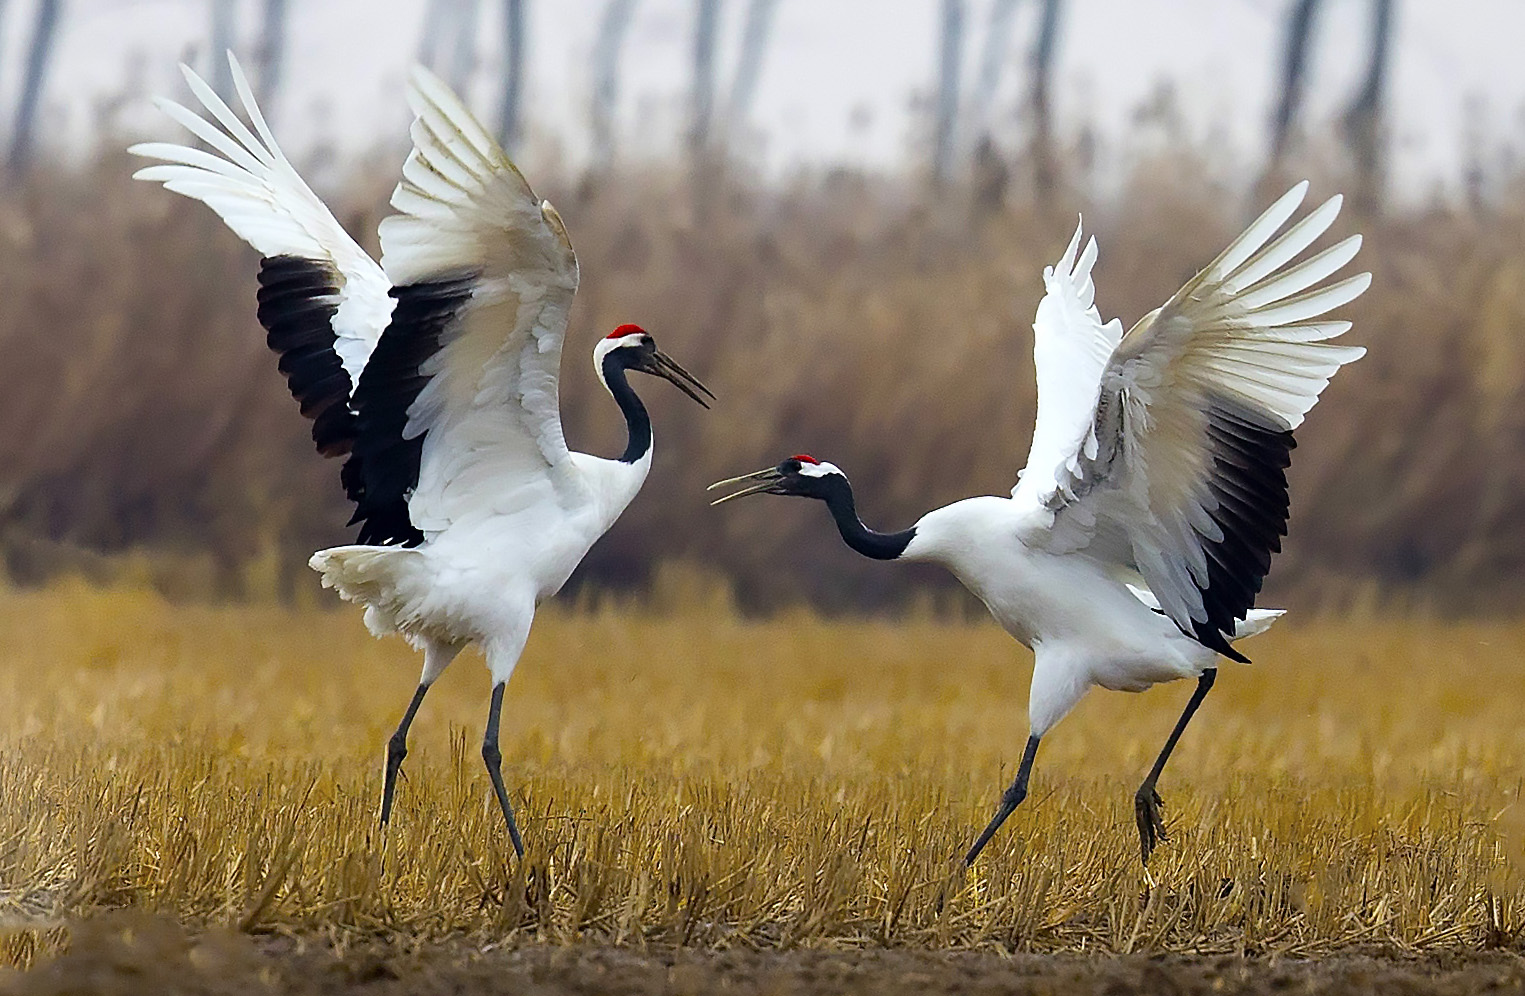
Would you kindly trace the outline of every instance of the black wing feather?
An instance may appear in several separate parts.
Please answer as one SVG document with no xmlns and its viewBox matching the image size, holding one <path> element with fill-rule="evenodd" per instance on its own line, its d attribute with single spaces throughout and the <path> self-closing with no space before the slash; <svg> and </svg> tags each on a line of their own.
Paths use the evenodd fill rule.
<svg viewBox="0 0 1525 996">
<path fill-rule="evenodd" d="M 351 524 L 361 523 L 359 544 L 418 546 L 425 539 L 409 518 L 408 501 L 418 482 L 425 434 L 404 438 L 410 408 L 430 378 L 420 368 L 439 351 L 471 297 L 478 275 L 471 273 L 391 289 L 395 303 L 390 322 L 373 351 L 355 392 L 354 408 L 358 411 L 356 440 L 342 475 L 348 496 L 357 504 Z"/>
<path fill-rule="evenodd" d="M 1236 621 L 1244 619 L 1260 591 L 1273 554 L 1281 550 L 1281 537 L 1286 536 L 1290 505 L 1286 475 L 1295 443 L 1292 432 L 1273 417 L 1258 412 L 1244 402 L 1224 396 L 1213 396 L 1207 408 L 1207 434 L 1213 472 L 1206 484 L 1217 506 L 1207 512 L 1223 534 L 1221 540 L 1200 539 L 1207 561 L 1207 583 L 1200 587 L 1207 620 L 1193 623 L 1190 635 L 1204 645 L 1233 660 L 1248 663 L 1248 659 L 1230 645 L 1225 635 L 1234 633 Z"/>
<path fill-rule="evenodd" d="M 258 319 L 267 332 L 267 346 L 279 354 L 278 370 L 286 376 L 289 388 L 303 415 L 313 420 L 312 437 L 319 453 L 328 458 L 348 454 L 356 437 L 356 421 L 349 405 L 352 384 L 335 349 L 336 334 L 332 323 L 341 299 L 337 273 L 329 266 L 297 256 L 276 256 L 262 259 L 259 275 Z"/>
</svg>

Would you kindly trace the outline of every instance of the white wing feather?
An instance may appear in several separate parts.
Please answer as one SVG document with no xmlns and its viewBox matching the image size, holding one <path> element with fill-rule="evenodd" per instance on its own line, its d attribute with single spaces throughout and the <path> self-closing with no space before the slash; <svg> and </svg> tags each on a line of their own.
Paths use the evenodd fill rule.
<svg viewBox="0 0 1525 996">
<path fill-rule="evenodd" d="M 255 132 L 251 132 L 205 82 L 187 66 L 180 67 L 192 91 L 217 124 L 170 100 L 155 100 L 161 110 L 207 144 L 216 154 L 178 144 L 152 142 L 133 145 L 129 152 L 164 162 L 138 170 L 134 178 L 162 182 L 167 189 L 207 204 L 237 234 L 265 257 L 294 255 L 328 266 L 340 287 L 338 309 L 333 321 L 336 351 L 353 387 L 389 320 L 393 303 L 388 294 L 390 285 L 380 266 L 353 240 L 286 159 L 264 119 L 237 60 L 229 53 L 234 85 Z"/>
<path fill-rule="evenodd" d="M 1083 253 L 1078 254 L 1083 228 L 1079 224 L 1059 263 L 1043 270 L 1046 293 L 1038 307 L 1034 323 L 1034 360 L 1038 389 L 1038 407 L 1032 442 L 1025 466 L 1012 497 L 1032 500 L 1052 490 L 1067 472 L 1073 472 L 1081 439 L 1088 433 L 1094 414 L 1102 372 L 1123 331 L 1117 319 L 1103 325 L 1094 302 L 1094 283 L 1090 274 L 1098 253 L 1094 237 L 1087 242 Z"/>
<path fill-rule="evenodd" d="M 1272 241 L 1303 200 L 1308 186 L 1302 182 L 1277 201 L 1215 260 L 1117 343 L 1103 370 L 1085 437 L 1073 446 L 1067 472 L 1033 507 L 1050 513 L 1048 528 L 1029 538 L 1059 551 L 1079 548 L 1104 535 L 1125 534 L 1133 561 L 1166 613 L 1182 628 L 1212 645 L 1246 615 L 1285 523 L 1286 498 L 1282 474 L 1292 435 L 1339 367 L 1364 355 L 1364 349 L 1325 343 L 1349 329 L 1348 321 L 1313 321 L 1359 296 L 1371 283 L 1366 272 L 1331 284 L 1320 284 L 1355 257 L 1361 238 L 1354 235 L 1290 268 L 1284 268 L 1332 225 L 1341 204 L 1333 197 Z M 1017 494 L 1031 498 L 1038 493 L 1018 485 Z"/>
<path fill-rule="evenodd" d="M 442 335 L 441 347 L 420 372 L 431 377 L 409 409 L 405 439 L 425 434 L 417 486 L 408 504 L 413 525 L 427 533 L 480 513 L 505 514 L 560 494 L 576 477 L 561 427 L 558 391 L 560 358 L 568 314 L 579 278 L 576 258 L 561 220 L 549 203 L 538 200 L 516 167 L 447 86 L 420 67 L 411 76 L 408 100 L 417 117 L 411 129 L 414 145 L 391 203 L 401 212 L 382 221 L 383 269 L 402 295 L 410 285 L 446 278 L 474 277 L 472 297 L 462 317 Z"/>
</svg>

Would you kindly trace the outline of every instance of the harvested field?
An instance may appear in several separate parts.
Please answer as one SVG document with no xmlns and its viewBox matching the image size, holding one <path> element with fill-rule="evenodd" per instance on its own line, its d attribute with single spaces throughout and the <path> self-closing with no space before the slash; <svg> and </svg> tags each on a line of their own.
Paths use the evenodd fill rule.
<svg viewBox="0 0 1525 996">
<path fill-rule="evenodd" d="M 382 746 L 410 693 L 418 665 L 402 642 L 372 642 L 352 612 L 172 605 L 146 593 L 67 587 L 7 594 L 0 609 L 0 952 L 12 967 L 46 961 L 83 928 L 105 946 L 124 916 L 186 924 L 199 945 L 235 933 L 252 964 L 282 952 L 349 966 L 353 957 L 422 959 L 420 971 L 467 972 L 484 957 L 545 974 L 552 993 L 611 958 L 703 974 L 749 958 L 800 974 L 816 963 L 872 973 L 903 959 L 1025 972 L 1009 955 L 1056 955 L 1042 971 L 1078 973 L 1095 983 L 1169 964 L 1201 982 L 1248 957 L 1257 972 L 1313 956 L 1341 956 L 1308 971 L 1316 982 L 1374 952 L 1519 980 L 1519 963 L 1485 949 L 1517 950 L 1525 920 L 1525 732 L 1520 674 L 1525 627 L 1380 619 L 1283 624 L 1249 646 L 1257 665 L 1227 669 L 1162 782 L 1172 836 L 1145 873 L 1137 861 L 1130 796 L 1189 691 L 1183 683 L 1138 696 L 1096 692 L 1044 742 L 1032 796 L 966 879 L 947 871 L 1010 777 L 1025 731 L 1026 652 L 990 624 L 827 622 L 805 615 L 754 623 L 715 605 L 664 614 L 596 607 L 545 612 L 507 696 L 502 751 L 531 854 L 514 863 L 476 753 L 488 687 L 478 659 L 464 656 L 439 683 L 419 715 L 391 832 L 375 830 Z M 1188 961 L 1065 961 L 1088 954 L 1188 956 Z M 12 980 L 33 987 L 89 955 L 77 948 L 54 968 Z M 288 966 L 268 979 L 313 980 Z"/>
</svg>

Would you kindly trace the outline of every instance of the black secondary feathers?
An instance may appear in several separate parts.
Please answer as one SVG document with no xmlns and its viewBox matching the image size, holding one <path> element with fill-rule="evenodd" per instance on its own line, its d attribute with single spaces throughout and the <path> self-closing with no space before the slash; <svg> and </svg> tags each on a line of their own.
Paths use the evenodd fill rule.
<svg viewBox="0 0 1525 996">
<path fill-rule="evenodd" d="M 357 386 L 352 384 L 335 348 L 336 334 L 332 323 L 341 299 L 336 275 L 320 263 L 297 256 L 276 256 L 261 260 L 258 316 L 302 414 L 313 420 L 312 436 L 319 452 L 326 457 L 348 456 L 341 472 L 341 483 L 357 510 L 349 524 L 360 524 L 359 544 L 417 546 L 424 538 L 409 517 L 407 501 L 418 482 L 424 435 L 404 439 L 409 409 L 429 379 L 419 368 L 441 348 L 443 337 L 471 296 L 475 275 L 471 274 L 391 289 L 395 304 L 390 322 L 367 361 Z"/>
<path fill-rule="evenodd" d="M 445 336 L 471 297 L 477 275 L 467 274 L 394 288 L 390 292 L 396 302 L 391 319 L 362 372 L 353 405 L 357 413 L 357 437 L 345 471 L 345 486 L 357 509 L 351 523 L 361 523 L 359 544 L 418 546 L 425 539 L 409 518 L 408 499 L 418 484 L 424 434 L 404 438 L 410 408 L 430 378 L 420 368 L 441 349 Z"/>
<path fill-rule="evenodd" d="M 1292 431 L 1244 403 L 1221 395 L 1211 398 L 1207 407 L 1207 434 L 1213 470 L 1206 484 L 1217 506 L 1206 510 L 1223 535 L 1217 542 L 1202 536 L 1200 545 L 1207 559 L 1207 583 L 1200 587 L 1207 620 L 1193 623 L 1193 635 L 1200 643 L 1240 663 L 1248 659 L 1231 647 L 1225 635 L 1233 636 L 1237 621 L 1244 618 L 1261 589 L 1273 553 L 1279 552 L 1286 532 L 1290 505 L 1286 474 L 1295 444 Z"/>
<path fill-rule="evenodd" d="M 267 345 L 279 355 L 279 366 L 303 415 L 313 420 L 312 437 L 318 450 L 325 458 L 349 454 L 356 433 L 355 418 L 349 406 L 352 384 L 335 349 L 336 334 L 332 323 L 339 306 L 340 292 L 334 272 L 323 264 L 297 256 L 278 256 L 262 259 L 259 275 L 258 319 L 267 332 Z"/>
</svg>

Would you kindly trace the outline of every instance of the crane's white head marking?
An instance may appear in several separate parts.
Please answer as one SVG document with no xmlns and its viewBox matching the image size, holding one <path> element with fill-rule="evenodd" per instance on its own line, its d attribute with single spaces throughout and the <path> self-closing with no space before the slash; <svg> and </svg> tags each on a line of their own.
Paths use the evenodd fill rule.
<svg viewBox="0 0 1525 996">
<path fill-rule="evenodd" d="M 609 389 L 606 371 L 606 359 L 619 350 L 618 362 L 623 369 L 639 371 L 666 379 L 698 403 L 707 408 L 706 397 L 713 399 L 714 395 L 695 377 L 658 349 L 652 336 L 637 324 L 622 324 L 602 339 L 595 347 L 593 357 L 596 372 L 602 384 Z"/>
<path fill-rule="evenodd" d="M 736 484 L 746 484 L 742 489 L 717 499 L 712 505 L 753 494 L 773 494 L 824 499 L 840 493 L 847 483 L 846 475 L 836 465 L 819 460 L 807 454 L 795 454 L 776 466 L 711 485 L 710 490 Z"/>
<path fill-rule="evenodd" d="M 604 381 L 603 363 L 606 356 L 613 350 L 623 348 L 650 348 L 655 346 L 652 338 L 641 326 L 630 324 L 622 324 L 598 342 L 594 350 L 594 364 L 600 380 Z"/>
<path fill-rule="evenodd" d="M 844 477 L 847 475 L 834 464 L 817 460 L 807 454 L 796 454 L 789 459 L 793 461 L 797 461 L 800 467 L 794 472 L 803 477 L 812 478 L 823 478 L 833 474 Z"/>
</svg>

